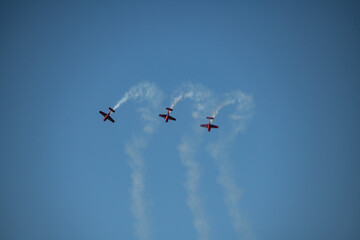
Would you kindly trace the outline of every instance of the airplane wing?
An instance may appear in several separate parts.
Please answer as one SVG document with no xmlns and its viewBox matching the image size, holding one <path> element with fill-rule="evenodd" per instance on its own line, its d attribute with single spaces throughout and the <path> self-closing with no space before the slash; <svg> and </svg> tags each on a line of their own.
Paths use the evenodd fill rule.
<svg viewBox="0 0 360 240">
<path fill-rule="evenodd" d="M 177 120 L 173 117 L 169 115 L 168 118 L 169 119 L 175 121 Z"/>
<path fill-rule="evenodd" d="M 160 117 L 165 118 L 166 118 L 166 115 L 162 114 L 159 114 Z"/>
<path fill-rule="evenodd" d="M 108 115 L 107 119 L 114 123 L 115 121 L 109 116 Z"/>
<path fill-rule="evenodd" d="M 199 126 L 203 127 L 208 128 L 208 124 L 202 124 Z"/>
<path fill-rule="evenodd" d="M 105 117 L 107 114 L 101 111 L 98 112 L 103 115 Z"/>
<path fill-rule="evenodd" d="M 218 128 L 218 126 L 212 124 L 211 123 L 210 128 Z"/>
</svg>

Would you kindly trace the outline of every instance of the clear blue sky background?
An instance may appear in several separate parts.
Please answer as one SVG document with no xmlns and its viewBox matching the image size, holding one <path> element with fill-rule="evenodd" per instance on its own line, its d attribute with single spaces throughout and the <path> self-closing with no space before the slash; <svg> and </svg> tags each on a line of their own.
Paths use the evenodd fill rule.
<svg viewBox="0 0 360 240">
<path fill-rule="evenodd" d="M 135 222 L 130 207 L 131 171 L 124 144 L 146 123 L 138 118 L 135 102 L 126 103 L 114 114 L 115 124 L 104 123 L 98 111 L 114 105 L 131 86 L 143 80 L 154 82 L 164 93 L 163 105 L 154 115 L 164 111 L 163 107 L 169 105 L 173 91 L 184 82 L 199 83 L 220 94 L 236 88 L 252 95 L 256 105 L 255 114 L 244 132 L 239 135 L 230 151 L 236 183 L 244 191 L 239 205 L 255 239 L 360 239 L 360 87 L 360 3 L 355 1 L 158 1 L 147 3 L 136 1 L 97 1 L 70 2 L 60 1 L 0 1 L 0 96 L 1 100 L 0 171 L 0 239 L 136 239 L 133 226 Z M 189 100 L 179 103 L 174 114 L 179 121 L 160 125 L 145 151 L 145 198 L 151 229 L 151 239 L 197 239 L 190 210 L 186 204 L 185 169 L 180 160 L 177 149 L 182 134 L 190 129 Z M 200 191 L 211 228 L 211 239 L 237 239 L 223 200 L 222 191 L 216 179 L 218 173 L 213 161 L 203 152 L 196 157 L 202 171 Z M 203 136 L 203 144 L 219 135 L 221 128 Z M 226 125 L 220 113 L 216 123 Z"/>
</svg>

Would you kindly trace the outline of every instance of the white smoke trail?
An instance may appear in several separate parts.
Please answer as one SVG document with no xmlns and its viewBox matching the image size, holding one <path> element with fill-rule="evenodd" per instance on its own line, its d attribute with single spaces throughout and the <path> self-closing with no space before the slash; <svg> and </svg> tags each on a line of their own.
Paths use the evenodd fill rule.
<svg viewBox="0 0 360 240">
<path fill-rule="evenodd" d="M 131 195 L 132 199 L 131 208 L 133 214 L 136 221 L 135 226 L 135 234 L 139 240 L 144 240 L 148 239 L 150 234 L 149 223 L 146 212 L 145 202 L 143 194 L 144 194 L 144 181 L 143 162 L 143 158 L 141 153 L 146 144 L 144 139 L 136 137 L 130 143 L 126 144 L 125 151 L 127 155 L 131 158 L 130 166 L 132 170 L 131 176 L 132 180 Z"/>
<path fill-rule="evenodd" d="M 194 159 L 194 153 L 196 152 L 198 144 L 200 140 L 196 136 L 188 137 L 183 136 L 181 142 L 178 146 L 181 162 L 187 170 L 186 177 L 185 187 L 187 191 L 187 203 L 194 219 L 193 224 L 200 240 L 208 240 L 210 229 L 200 196 L 199 189 L 199 184 L 201 176 L 198 163 Z M 201 85 L 187 84 L 181 87 L 181 91 L 174 98 L 170 108 L 174 108 L 176 104 L 185 99 L 190 99 L 194 103 L 192 116 L 196 119 L 202 114 L 211 95 L 210 91 Z"/>
<path fill-rule="evenodd" d="M 215 110 L 213 112 L 212 116 L 214 117 L 218 114 L 221 109 L 227 106 L 232 104 L 236 104 L 236 105 L 233 112 L 235 113 L 230 116 L 233 120 L 235 120 L 245 117 L 244 116 L 245 113 L 247 117 L 249 113 L 252 113 L 251 110 L 253 103 L 253 99 L 251 95 L 247 95 L 240 91 L 235 91 L 225 95 L 225 100 L 219 104 Z"/>
<path fill-rule="evenodd" d="M 209 144 L 209 150 L 213 159 L 214 159 L 218 169 L 219 174 L 217 180 L 223 190 L 224 196 L 224 201 L 228 211 L 228 213 L 231 218 L 233 227 L 236 233 L 238 239 L 253 239 L 250 229 L 247 223 L 245 218 L 242 214 L 240 208 L 240 200 L 242 193 L 241 189 L 237 185 L 234 179 L 232 170 L 233 168 L 230 161 L 227 153 L 228 151 L 227 146 L 231 144 L 233 139 L 226 141 L 223 139 L 219 140 L 216 144 Z"/>
<path fill-rule="evenodd" d="M 236 101 L 233 99 L 228 99 L 226 100 L 219 105 L 218 106 L 213 112 L 212 115 L 213 118 L 215 118 L 219 111 L 224 107 L 230 104 L 232 104 Z"/>
<path fill-rule="evenodd" d="M 130 88 L 124 95 L 117 103 L 113 108 L 115 110 L 125 103 L 130 100 L 136 100 L 140 102 L 145 102 L 148 106 L 145 107 L 143 106 L 137 108 L 137 111 L 140 112 L 141 116 L 146 122 L 144 125 L 144 131 L 148 133 L 152 133 L 154 129 L 154 125 L 157 125 L 158 123 L 154 114 L 153 113 L 154 109 L 158 106 L 161 101 L 163 97 L 163 93 L 161 91 L 155 84 L 147 82 L 142 82 Z"/>
<path fill-rule="evenodd" d="M 127 92 L 124 95 L 117 103 L 113 108 L 115 110 L 123 104 L 127 102 L 129 100 L 135 100 L 139 99 L 141 100 L 148 99 L 146 100 L 153 99 L 154 99 L 156 92 L 158 92 L 159 91 L 155 85 L 148 82 L 142 82 L 134 86 Z"/>
<path fill-rule="evenodd" d="M 144 82 L 131 88 L 119 101 L 115 106 L 114 109 L 116 109 L 129 100 L 139 100 L 143 105 L 136 110 L 141 113 L 141 118 L 146 121 L 143 133 L 136 137 L 133 137 L 131 141 L 126 144 L 125 149 L 126 154 L 129 156 L 130 160 L 129 164 L 132 170 L 131 176 L 132 180 L 131 193 L 131 209 L 135 219 L 135 225 L 134 225 L 136 237 L 140 240 L 145 240 L 149 239 L 151 233 L 150 231 L 149 220 L 146 213 L 146 204 L 144 198 L 145 183 L 144 182 L 144 159 L 141 152 L 145 149 L 147 142 L 146 137 L 153 133 L 154 129 L 158 124 L 153 113 L 161 101 L 162 97 L 162 92 L 157 88 L 155 84 Z M 147 132 L 147 136 L 143 134 Z"/>
<path fill-rule="evenodd" d="M 187 168 L 186 182 L 185 185 L 188 195 L 187 199 L 187 203 L 194 217 L 193 223 L 198 235 L 200 240 L 205 240 L 209 239 L 209 225 L 202 206 L 202 202 L 199 196 L 199 182 L 201 174 L 200 173 L 199 167 L 193 156 L 196 149 L 196 141 L 194 141 L 194 138 L 187 138 L 183 137 L 181 143 L 178 147 L 182 164 Z"/>
<path fill-rule="evenodd" d="M 192 113 L 194 118 L 198 118 L 199 116 L 197 112 L 203 110 L 206 102 L 211 94 L 211 91 L 210 91 L 201 85 L 195 85 L 190 83 L 182 86 L 182 90 L 178 93 L 176 97 L 174 97 L 173 101 L 170 108 L 174 108 L 177 103 L 185 99 L 190 99 L 196 102 L 196 111 Z"/>
<path fill-rule="evenodd" d="M 241 214 L 239 203 L 241 195 L 241 189 L 237 186 L 231 171 L 232 167 L 228 157 L 228 149 L 235 139 L 238 133 L 245 128 L 247 120 L 251 118 L 253 114 L 253 97 L 238 91 L 226 95 L 226 99 L 217 107 L 213 113 L 213 117 L 215 117 L 223 107 L 233 104 L 236 104 L 233 109 L 232 113 L 229 117 L 233 122 L 233 127 L 230 133 L 225 133 L 220 137 L 216 143 L 210 143 L 208 147 L 211 156 L 215 161 L 219 172 L 218 179 L 217 179 L 224 192 L 224 201 L 230 215 L 234 229 L 237 235 L 238 239 L 252 239 L 252 235 L 244 217 Z"/>
</svg>

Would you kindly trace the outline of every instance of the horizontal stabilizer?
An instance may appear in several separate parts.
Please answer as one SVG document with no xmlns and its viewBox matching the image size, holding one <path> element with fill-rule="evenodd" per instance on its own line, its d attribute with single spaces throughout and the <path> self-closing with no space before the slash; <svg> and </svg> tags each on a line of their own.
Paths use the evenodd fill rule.
<svg viewBox="0 0 360 240">
<path fill-rule="evenodd" d="M 109 106 L 109 110 L 111 110 L 112 112 L 116 112 L 111 108 Z"/>
<path fill-rule="evenodd" d="M 208 119 L 214 119 L 214 117 L 205 117 Z"/>
<path fill-rule="evenodd" d="M 170 108 L 166 108 L 166 110 L 172 111 L 174 110 Z"/>
</svg>

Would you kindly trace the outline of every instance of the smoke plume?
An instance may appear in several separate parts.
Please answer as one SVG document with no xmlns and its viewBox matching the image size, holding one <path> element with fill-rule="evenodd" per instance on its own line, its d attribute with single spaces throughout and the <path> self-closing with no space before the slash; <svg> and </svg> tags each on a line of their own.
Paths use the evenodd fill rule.
<svg viewBox="0 0 360 240">
<path fill-rule="evenodd" d="M 157 92 L 159 92 L 158 88 L 154 84 L 147 82 L 142 82 L 134 86 L 128 91 L 124 94 L 124 95 L 117 103 L 113 108 L 115 110 L 123 104 L 130 100 L 154 100 L 156 96 L 155 96 Z"/>
<path fill-rule="evenodd" d="M 219 174 L 217 180 L 222 188 L 224 193 L 224 201 L 232 221 L 232 223 L 238 239 L 252 239 L 252 235 L 244 217 L 242 215 L 239 204 L 242 191 L 237 185 L 235 181 L 231 170 L 233 169 L 228 156 L 229 148 L 233 143 L 238 133 L 245 128 L 247 121 L 253 116 L 253 100 L 252 96 L 243 93 L 239 91 L 226 94 L 224 102 L 220 103 L 213 113 L 213 118 L 218 114 L 220 110 L 226 106 L 231 105 L 233 110 L 229 117 L 232 121 L 232 127 L 229 133 L 225 133 L 215 142 L 209 144 L 207 148 L 212 158 L 214 159 L 218 169 Z"/>
<path fill-rule="evenodd" d="M 141 153 L 144 148 L 146 144 L 144 139 L 137 137 L 127 144 L 126 143 L 125 151 L 131 160 L 129 164 L 132 170 L 131 177 L 132 180 L 131 195 L 132 200 L 131 207 L 132 212 L 136 221 L 135 224 L 135 234 L 139 240 L 144 240 L 148 239 L 150 234 L 149 223 L 146 212 L 146 207 L 144 197 L 144 190 L 145 186 L 144 183 L 143 158 Z"/>
<path fill-rule="evenodd" d="M 158 123 L 153 113 L 161 101 L 162 97 L 162 93 L 153 83 L 143 82 L 131 88 L 128 92 L 127 91 L 114 107 L 116 109 L 129 100 L 138 100 L 137 102 L 141 104 L 137 109 L 140 114 L 140 118 L 148 123 L 143 127 L 143 131 L 126 144 L 125 148 L 125 152 L 130 158 L 129 164 L 132 170 L 131 177 L 132 181 L 131 192 L 131 209 L 135 219 L 135 223 L 134 225 L 136 237 L 140 240 L 146 240 L 150 238 L 151 233 L 149 220 L 146 213 L 146 202 L 144 196 L 145 185 L 144 176 L 144 163 L 143 152 L 147 145 L 148 139 L 153 132 Z"/>
<path fill-rule="evenodd" d="M 183 85 L 180 89 L 181 89 L 174 98 L 171 105 L 172 110 L 176 105 L 176 104 L 185 99 L 190 99 L 195 102 L 196 102 L 195 108 L 195 112 L 193 112 L 193 117 L 197 118 L 198 116 L 197 112 L 203 110 L 204 110 L 205 106 L 206 100 L 208 100 L 210 95 L 211 95 L 211 91 L 210 91 L 201 85 L 199 85 L 189 84 L 191 83 Z"/>
<path fill-rule="evenodd" d="M 187 193 L 187 204 L 193 216 L 193 224 L 200 240 L 206 240 L 210 239 L 210 229 L 200 195 L 199 188 L 200 180 L 201 176 L 199 164 L 194 158 L 200 139 L 198 134 L 191 136 L 183 136 L 181 142 L 178 146 L 181 162 L 186 169 L 186 177 L 185 186 Z M 173 99 L 171 106 L 171 108 L 174 108 L 176 104 L 185 99 L 189 99 L 194 103 L 192 109 L 192 116 L 196 119 L 203 115 L 208 104 L 211 93 L 210 91 L 201 85 L 187 84 L 182 86 L 180 90 Z M 196 128 L 198 130 L 198 124 Z"/>
<path fill-rule="evenodd" d="M 243 93 L 239 91 L 234 91 L 225 95 L 223 99 L 219 104 L 214 104 L 218 102 L 212 95 L 211 91 L 200 85 L 188 84 L 183 86 L 173 99 L 171 106 L 173 108 L 181 101 L 185 99 L 190 99 L 193 103 L 192 115 L 194 119 L 202 118 L 211 114 L 214 118 L 227 106 L 231 107 L 231 112 L 228 116 L 231 122 L 227 123 L 229 131 L 219 135 L 218 140 L 209 144 L 207 150 L 215 162 L 218 170 L 218 175 L 217 180 L 222 188 L 224 195 L 224 201 L 226 206 L 238 239 L 251 239 L 252 235 L 242 214 L 240 208 L 241 189 L 237 185 L 233 176 L 230 158 L 228 156 L 229 148 L 233 143 L 236 138 L 237 134 L 245 128 L 248 121 L 253 116 L 253 101 L 252 96 Z M 126 154 L 129 156 L 130 160 L 129 164 L 132 170 L 131 176 L 132 180 L 131 195 L 132 200 L 131 209 L 135 219 L 135 234 L 139 240 L 146 240 L 150 238 L 151 233 L 149 219 L 146 213 L 146 202 L 144 196 L 145 185 L 144 176 L 144 161 L 143 152 L 146 147 L 150 134 L 154 132 L 154 128 L 158 123 L 154 111 L 161 100 L 162 93 L 155 85 L 147 82 L 143 82 L 131 88 L 117 103 L 113 108 L 116 109 L 129 100 L 135 100 L 142 105 L 136 109 L 141 114 L 141 118 L 147 121 L 142 133 L 127 143 L 125 149 Z M 192 137 L 183 137 L 178 147 L 181 162 L 186 169 L 186 178 L 185 187 L 187 191 L 187 203 L 194 218 L 193 223 L 200 240 L 208 240 L 210 237 L 210 229 L 200 195 L 199 187 L 201 175 L 199 164 L 195 159 L 195 155 L 201 138 L 196 135 Z"/>
<path fill-rule="evenodd" d="M 187 199 L 187 203 L 192 213 L 194 218 L 193 223 L 198 235 L 200 240 L 205 240 L 209 239 L 209 225 L 202 206 L 203 205 L 201 199 L 199 195 L 199 180 L 201 176 L 198 163 L 194 159 L 194 154 L 196 150 L 196 141 L 194 141 L 194 138 L 187 138 L 183 137 L 181 143 L 178 147 L 182 164 L 187 168 L 185 187 L 187 191 L 188 195 Z"/>
</svg>

